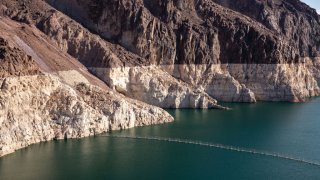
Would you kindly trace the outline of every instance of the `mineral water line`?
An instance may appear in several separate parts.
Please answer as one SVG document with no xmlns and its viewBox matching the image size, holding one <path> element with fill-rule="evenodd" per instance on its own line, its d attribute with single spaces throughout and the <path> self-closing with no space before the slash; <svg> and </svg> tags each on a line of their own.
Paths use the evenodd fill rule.
<svg viewBox="0 0 320 180">
<path fill-rule="evenodd" d="M 223 145 L 221 144 L 217 144 L 199 141 L 189 140 L 185 139 L 173 138 L 153 137 L 135 136 L 133 136 L 113 135 L 99 135 L 103 137 L 120 138 L 127 139 L 148 140 L 159 141 L 170 142 L 186 144 L 190 144 L 209 147 L 231 151 L 235 152 L 239 152 L 251 154 L 259 155 L 287 160 L 293 161 L 306 164 L 315 166 L 320 167 L 320 162 L 312 161 L 286 155 L 272 152 L 268 152 L 260 151 L 253 149 L 248 149 L 239 147 Z"/>
</svg>

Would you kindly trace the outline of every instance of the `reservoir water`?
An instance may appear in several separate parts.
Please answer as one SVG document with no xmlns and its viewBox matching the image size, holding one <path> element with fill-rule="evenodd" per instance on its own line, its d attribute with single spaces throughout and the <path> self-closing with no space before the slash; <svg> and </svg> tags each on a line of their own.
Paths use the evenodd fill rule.
<svg viewBox="0 0 320 180">
<path fill-rule="evenodd" d="M 172 123 L 131 129 L 119 132 L 113 132 L 103 136 L 93 137 L 76 140 L 56 141 L 37 144 L 21 150 L 7 156 L 0 158 L 0 180 L 18 179 L 29 180 L 41 179 L 39 180 L 102 179 L 138 180 L 151 179 L 167 180 L 172 179 L 192 179 L 196 180 L 203 179 L 279 179 L 283 180 L 302 179 L 320 179 L 320 166 L 303 162 L 320 162 L 320 97 L 304 103 L 268 103 L 246 104 L 226 104 L 233 109 L 229 111 L 213 110 L 167 110 L 177 119 Z M 259 153 L 227 150 L 231 147 L 239 150 L 248 150 L 277 156 L 270 156 Z M 183 143 L 187 139 L 195 143 Z M 204 145 L 218 145 L 225 148 Z M 289 156 L 293 159 L 280 158 Z M 167 141 L 170 137 L 171 141 Z"/>
</svg>

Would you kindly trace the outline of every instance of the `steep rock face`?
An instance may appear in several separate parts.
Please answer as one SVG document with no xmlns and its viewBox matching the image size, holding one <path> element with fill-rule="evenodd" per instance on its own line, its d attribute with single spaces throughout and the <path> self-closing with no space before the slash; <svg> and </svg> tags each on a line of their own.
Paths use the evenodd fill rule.
<svg viewBox="0 0 320 180">
<path fill-rule="evenodd" d="M 306 58 L 306 63 L 302 64 L 224 64 L 202 65 L 185 65 L 163 66 L 163 69 L 165 69 L 176 77 L 205 91 L 211 96 L 219 101 L 232 102 L 240 102 L 271 101 L 278 101 L 280 100 L 294 102 L 302 102 L 308 97 L 317 96 L 320 94 L 319 81 L 319 61 Z"/>
<path fill-rule="evenodd" d="M 221 6 L 211 1 L 205 0 L 196 1 L 188 0 L 169 1 L 165 0 L 145 1 L 140 0 L 134 1 L 121 0 L 105 1 L 90 1 L 72 0 L 67 2 L 63 0 L 49 1 L 50 4 L 69 15 L 97 34 L 109 41 L 119 44 L 140 58 L 140 64 L 147 65 L 156 65 L 178 79 L 205 92 L 217 100 L 231 102 L 254 102 L 258 100 L 273 101 L 277 100 L 288 101 L 302 101 L 307 97 L 319 95 L 319 88 L 313 75 L 308 67 L 303 70 L 308 81 L 296 76 L 293 72 L 298 73 L 305 62 L 303 56 L 312 56 L 312 54 L 303 54 L 300 47 L 292 44 L 291 36 L 285 36 L 263 23 Z M 231 64 L 232 69 L 226 68 L 221 69 L 219 64 Z M 314 37 L 316 33 L 305 31 L 305 36 Z M 287 67 L 288 63 L 294 63 L 296 67 Z M 299 79 L 305 86 L 291 79 Z M 260 75 L 269 81 L 265 81 L 256 76 Z M 222 5 L 227 6 L 229 2 L 223 1 Z M 249 75 L 238 75 L 245 72 Z M 269 78 L 272 73 L 274 78 Z M 314 19 L 318 17 L 311 15 Z M 288 68 L 288 70 L 278 70 Z"/>
<path fill-rule="evenodd" d="M 169 122 L 174 120 L 169 114 L 157 106 L 165 108 L 213 108 L 226 109 L 217 104 L 217 100 L 229 102 L 284 101 L 298 102 L 320 94 L 319 27 L 319 17 L 314 10 L 297 0 L 238 0 L 90 0 L 41 0 L 23 1 L 1 0 L 0 6 L 0 156 L 4 155 L 34 143 L 55 139 L 76 138 L 93 135 L 113 130 L 123 129 L 139 126 Z"/>
<path fill-rule="evenodd" d="M 110 87 L 127 96 L 154 105 L 165 108 L 223 108 L 216 103 L 218 102 L 204 92 L 193 87 L 188 84 L 177 80 L 169 74 L 156 66 L 145 67 L 143 63 L 146 60 L 122 48 L 110 43 L 104 41 L 99 37 L 94 35 L 77 23 L 68 19 L 68 18 L 60 13 L 55 12 L 43 20 L 38 23 L 38 27 L 52 39 L 63 51 L 67 52 L 84 64 L 98 77 L 109 85 Z"/>
<path fill-rule="evenodd" d="M 175 77 L 184 81 L 206 92 L 212 97 L 213 97 L 219 101 L 230 102 L 256 102 L 256 98 L 254 93 L 249 89 L 247 88 L 245 84 L 242 84 L 231 75 L 228 71 L 228 69 L 224 68 L 220 65 L 205 65 L 203 64 L 197 65 L 172 65 L 162 66 L 163 70 L 164 69 Z"/>
<path fill-rule="evenodd" d="M 301 57 L 315 57 L 319 56 L 320 46 L 320 17 L 315 10 L 298 0 L 270 0 L 266 1 L 262 0 L 213 0 L 223 6 L 224 6 L 234 10 L 242 13 L 256 20 L 264 25 L 268 28 L 284 38 L 290 40 L 290 45 L 296 48 L 299 53 Z"/>
<path fill-rule="evenodd" d="M 87 1 L 76 0 L 66 1 L 63 0 L 53 1 L 48 0 L 49 3 L 78 20 L 87 27 L 107 39 L 118 43 L 132 52 L 147 59 L 146 63 L 166 65 L 171 64 L 198 64 L 221 63 L 255 63 L 262 64 L 292 62 L 299 62 L 298 51 L 290 46 L 285 38 L 284 40 L 275 35 L 272 31 L 239 13 L 224 8 L 208 0 L 193 1 L 195 0 L 175 1 L 162 0 L 152 1 L 144 1 L 140 0 L 134 1 L 123 0 L 103 1 L 99 4 L 99 11 L 94 8 L 90 8 L 91 5 L 100 2 L 95 0 Z M 97 12 L 100 12 L 94 16 L 91 15 Z"/>
<path fill-rule="evenodd" d="M 113 130 L 125 129 L 139 126 L 169 122 L 173 120 L 172 116 L 160 108 L 146 104 L 142 102 L 128 98 L 112 90 L 99 80 L 93 76 L 89 74 L 83 66 L 58 48 L 47 38 L 33 26 L 27 26 L 16 23 L 9 19 L 0 17 L 0 30 L 1 34 L 0 41 L 1 45 L 0 72 L 1 72 L 0 83 L 0 157 L 14 151 L 32 144 L 53 139 L 76 138 L 95 135 Z"/>
<path fill-rule="evenodd" d="M 274 100 L 291 101 L 302 100 L 309 97 L 308 93 L 303 93 L 304 89 L 297 89 L 290 100 L 277 92 L 277 88 L 261 88 L 265 86 L 274 87 L 286 87 L 286 93 L 296 86 L 294 81 L 276 81 L 280 78 L 290 77 L 290 73 L 269 81 L 267 84 L 257 80 L 254 89 L 247 88 L 251 86 L 248 81 L 233 76 L 228 70 L 222 71 L 218 68 L 212 68 L 212 64 L 260 64 L 256 68 L 274 71 L 269 73 L 278 74 L 276 68 L 266 68 L 265 64 L 277 64 L 296 63 L 297 67 L 304 63 L 303 59 L 299 55 L 299 50 L 290 44 L 288 40 L 277 35 L 270 29 L 243 15 L 220 6 L 210 1 L 167 1 L 163 0 L 155 1 L 112 1 L 107 3 L 103 1 L 47 1 L 69 15 L 108 41 L 104 40 L 88 31 L 84 27 L 40 2 L 36 3 L 36 7 L 45 7 L 39 10 L 45 14 L 36 18 L 32 22 L 53 40 L 60 49 L 76 58 L 111 87 L 128 96 L 162 107 L 186 107 L 187 102 L 182 106 L 172 106 L 176 101 L 186 102 L 192 97 L 200 95 L 203 99 L 207 94 L 212 97 L 211 102 L 216 100 L 231 102 L 254 102 L 258 100 Z M 135 68 L 139 66 L 153 66 L 154 70 L 158 76 L 152 80 L 157 86 L 167 84 L 162 92 L 151 87 L 149 82 L 139 83 L 144 90 L 138 93 L 131 93 L 131 86 L 136 83 L 128 72 L 139 72 L 140 79 L 148 80 L 152 79 L 150 68 Z M 168 94 L 164 89 L 170 89 L 173 82 L 184 90 Z M 34 3 L 24 5 L 30 14 L 24 15 L 29 17 L 39 13 L 33 9 Z M 6 11 L 11 17 L 20 21 L 25 21 L 23 16 L 17 16 L 9 7 Z M 309 90 L 314 92 L 309 94 L 318 95 L 318 88 L 316 84 Z M 261 96 L 258 94 L 274 94 L 274 97 L 266 96 Z M 240 65 L 237 69 L 250 67 Z M 169 73 L 172 77 L 168 76 L 163 71 Z M 253 71 L 248 69 L 240 72 Z M 166 99 L 172 99 L 169 104 Z M 204 81 L 199 78 L 207 77 Z M 207 107 L 199 105 L 195 107 Z M 177 82 L 181 80 L 186 83 Z"/>
<path fill-rule="evenodd" d="M 51 75 L 36 75 L 34 76 L 12 77 L 1 79 L 1 89 L 0 96 L 1 102 L 0 117 L 0 156 L 10 153 L 16 150 L 37 142 L 46 141 L 54 139 L 77 138 L 94 135 L 112 130 L 126 129 L 138 126 L 163 123 L 172 121 L 172 117 L 161 109 L 140 103 L 134 103 L 127 101 L 122 97 L 111 92 L 106 92 L 96 87 L 84 84 L 79 84 L 74 88 L 62 83 L 59 78 Z"/>
<path fill-rule="evenodd" d="M 319 86 L 320 82 L 320 58 L 318 57 L 316 58 L 311 58 L 313 59 L 307 58 L 306 57 L 306 62 L 307 62 L 306 66 L 309 70 L 310 72 L 318 83 Z"/>
<path fill-rule="evenodd" d="M 315 96 L 319 96 L 320 93 L 319 84 L 312 72 L 306 64 L 275 64 L 257 65 L 253 64 L 245 65 L 240 65 L 231 64 L 227 68 L 231 75 L 234 77 L 240 82 L 246 85 L 247 88 L 254 92 L 256 99 L 258 100 L 279 101 L 279 99 L 284 101 L 295 102 L 303 102 L 307 98 Z"/>
<path fill-rule="evenodd" d="M 106 82 L 110 82 L 115 89 L 125 95 L 160 107 L 169 108 L 212 108 L 225 109 L 221 106 L 217 105 L 217 101 L 211 97 L 202 90 L 192 87 L 188 84 L 178 80 L 174 79 L 171 75 L 161 70 L 160 68 L 152 66 L 146 67 L 139 67 L 117 68 L 93 68 L 91 69 L 93 73 L 100 77 Z"/>
</svg>

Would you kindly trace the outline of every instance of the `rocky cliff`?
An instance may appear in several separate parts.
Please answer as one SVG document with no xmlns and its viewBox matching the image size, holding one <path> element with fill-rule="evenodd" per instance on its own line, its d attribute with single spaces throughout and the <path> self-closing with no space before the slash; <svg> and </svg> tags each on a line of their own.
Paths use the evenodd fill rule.
<svg viewBox="0 0 320 180">
<path fill-rule="evenodd" d="M 281 0 L 267 0 L 269 1 L 261 0 L 240 0 L 236 1 L 232 0 L 213 0 L 221 5 L 242 13 L 259 22 L 282 38 L 287 39 L 290 45 L 296 49 L 299 56 L 306 57 L 315 57 L 319 56 L 320 42 L 320 18 L 315 9 L 313 9 L 298 0 L 289 0 L 285 1 Z"/>
<path fill-rule="evenodd" d="M 22 1 L 1 0 L 0 5 L 0 98 L 1 104 L 0 115 L 0 156 L 37 142 L 55 139 L 83 137 L 114 130 L 173 121 L 172 117 L 160 108 L 211 108 L 226 109 L 218 104 L 219 101 L 230 102 L 281 101 L 301 102 L 310 97 L 320 95 L 320 69 L 320 17 L 314 10 L 297 0 L 108 0 L 36 0 Z"/>
<path fill-rule="evenodd" d="M 217 100 L 231 102 L 280 101 L 304 101 L 305 98 L 319 94 L 318 80 L 309 68 L 308 64 L 317 63 L 319 48 L 319 17 L 314 10 L 299 1 L 292 2 L 284 0 L 275 1 L 256 1 L 244 0 L 242 6 L 232 5 L 234 1 L 220 1 L 216 3 L 211 0 L 178 0 L 174 1 L 164 0 L 147 1 L 139 0 L 134 1 L 118 0 L 109 1 L 49 0 L 47 2 L 71 17 L 102 38 L 123 47 L 128 51 L 140 57 L 143 65 L 150 66 L 157 66 L 175 78 L 199 88 Z M 262 14 L 268 12 L 263 19 L 259 19 Z M 306 27 L 301 30 L 301 26 Z"/>
<path fill-rule="evenodd" d="M 174 120 L 167 112 L 157 107 L 146 104 L 126 97 L 111 89 L 98 79 L 90 74 L 87 69 L 76 60 L 62 51 L 42 33 L 34 27 L 18 23 L 6 18 L 1 17 L 0 20 L 0 47 L 1 51 L 0 62 L 0 115 L 0 156 L 7 154 L 34 143 L 56 139 L 73 138 L 77 138 L 94 135 L 112 130 L 124 129 L 139 126 L 169 122 Z"/>
</svg>

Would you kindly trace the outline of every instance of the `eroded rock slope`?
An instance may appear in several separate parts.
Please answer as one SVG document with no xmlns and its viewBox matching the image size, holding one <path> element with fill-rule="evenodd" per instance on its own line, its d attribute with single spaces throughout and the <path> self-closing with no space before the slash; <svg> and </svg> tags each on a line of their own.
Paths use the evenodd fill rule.
<svg viewBox="0 0 320 180">
<path fill-rule="evenodd" d="M 146 104 L 142 102 L 130 99 L 112 90 L 102 82 L 90 74 L 79 62 L 63 52 L 39 31 L 31 26 L 19 24 L 9 19 L 1 17 L 0 36 L 0 47 L 1 51 L 0 62 L 0 82 L 1 86 L 0 93 L 0 156 L 10 153 L 16 150 L 37 142 L 46 141 L 54 139 L 77 138 L 94 135 L 112 130 L 126 129 L 138 126 L 163 123 L 172 121 L 173 119 L 167 112 L 157 107 Z"/>
</svg>

